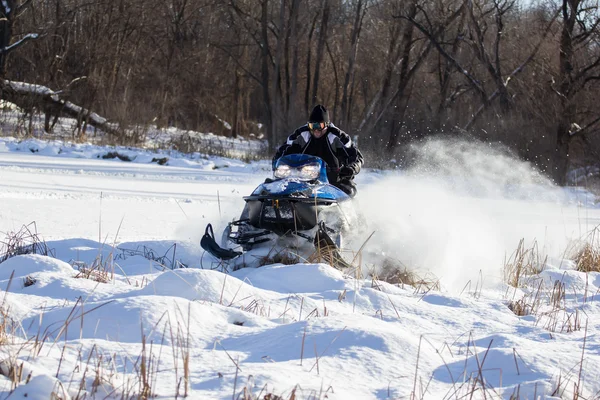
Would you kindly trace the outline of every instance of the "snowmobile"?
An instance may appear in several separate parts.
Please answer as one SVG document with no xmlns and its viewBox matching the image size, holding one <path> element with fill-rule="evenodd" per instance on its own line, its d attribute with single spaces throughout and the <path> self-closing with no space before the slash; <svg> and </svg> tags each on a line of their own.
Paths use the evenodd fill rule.
<svg viewBox="0 0 600 400">
<path fill-rule="evenodd" d="M 293 154 L 281 157 L 274 166 L 273 178 L 268 178 L 253 191 L 251 195 L 243 197 L 245 206 L 239 219 L 229 223 L 223 232 L 220 245 L 216 242 L 211 224 L 207 225 L 205 233 L 201 241 L 201 247 L 219 260 L 230 260 L 262 244 L 284 237 L 295 237 L 311 242 L 315 247 L 328 249 L 338 253 L 334 256 L 344 260 L 339 254 L 344 234 L 348 233 L 357 215 L 352 205 L 351 198 L 343 191 L 328 182 L 326 163 L 318 157 L 304 154 Z"/>
</svg>

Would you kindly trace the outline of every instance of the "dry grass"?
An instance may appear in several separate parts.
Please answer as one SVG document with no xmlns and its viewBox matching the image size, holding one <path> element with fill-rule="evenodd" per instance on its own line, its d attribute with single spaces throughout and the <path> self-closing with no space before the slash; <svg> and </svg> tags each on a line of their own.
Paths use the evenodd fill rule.
<svg viewBox="0 0 600 400">
<path fill-rule="evenodd" d="M 306 261 L 310 263 L 325 263 L 339 270 L 348 272 L 356 267 L 353 264 L 347 261 L 346 260 L 341 251 L 334 246 L 320 246 L 316 248 L 314 252 L 308 256 Z"/>
<path fill-rule="evenodd" d="M 19 231 L 13 232 L 7 232 L 4 240 L 0 242 L 0 264 L 8 259 L 18 255 L 31 254 L 37 254 L 54 257 L 54 253 L 40 237 L 37 232 L 37 227 L 35 222 L 32 222 L 27 225 L 23 225 Z"/>
<path fill-rule="evenodd" d="M 425 336 L 421 336 L 419 343 L 415 365 L 411 367 L 414 371 L 413 387 L 408 399 L 413 400 L 423 400 L 429 398 L 428 388 L 434 379 L 434 375 L 422 376 L 420 365 L 422 351 L 427 348 L 430 354 L 435 353 L 448 373 L 452 386 L 443 398 L 450 399 L 496 399 L 507 398 L 514 400 L 537 399 L 543 397 L 544 389 L 534 389 L 534 394 L 521 394 L 521 384 L 517 384 L 510 393 L 508 389 L 503 392 L 502 381 L 503 367 L 509 370 L 514 367 L 518 375 L 534 372 L 514 347 L 512 357 L 513 362 L 500 368 L 491 368 L 488 363 L 490 350 L 495 346 L 492 338 L 482 352 L 482 344 L 469 332 L 465 348 L 461 347 L 461 351 L 454 353 L 446 342 L 440 349 L 439 343 L 432 342 Z M 576 365 L 571 367 L 565 375 L 561 373 L 554 385 L 555 389 L 550 395 L 566 400 L 598 399 L 598 394 L 588 397 L 583 395 L 583 375 L 584 355 L 586 351 L 587 325 L 580 358 Z M 498 382 L 485 376 L 494 370 L 498 370 L 501 378 Z M 461 371 L 452 372 L 450 365 L 460 362 L 465 368 Z M 475 361 L 475 368 L 470 367 L 471 361 Z M 426 362 L 432 362 L 428 358 Z"/>
<path fill-rule="evenodd" d="M 15 324 L 9 314 L 9 309 L 3 304 L 0 308 L 0 346 L 8 343 L 10 338 L 14 332 Z"/>
<path fill-rule="evenodd" d="M 325 241 L 320 241 L 316 242 L 315 250 L 307 259 L 308 262 L 324 262 L 339 270 L 343 271 L 345 275 L 360 279 L 371 278 L 373 288 L 380 288 L 376 281 L 381 281 L 395 285 L 402 286 L 406 285 L 415 288 L 417 293 L 421 293 L 428 292 L 432 290 L 440 290 L 441 286 L 438 278 L 432 275 L 422 276 L 409 268 L 399 260 L 387 257 L 383 261 L 380 265 L 369 267 L 363 267 L 363 254 L 367 244 L 373 235 L 374 231 L 356 252 L 336 249 L 338 248 Z"/>
<path fill-rule="evenodd" d="M 515 252 L 505 261 L 503 270 L 504 274 L 504 282 L 513 287 L 520 287 L 526 282 L 523 282 L 523 278 L 537 275 L 544 270 L 543 269 L 547 261 L 547 257 L 542 260 L 538 247 L 537 241 L 534 241 L 530 248 L 526 248 L 525 245 L 524 239 L 521 239 Z"/>
<path fill-rule="evenodd" d="M 543 298 L 546 291 L 543 280 L 539 280 L 534 290 L 529 290 L 518 299 L 514 298 L 517 292 L 516 288 L 513 293 L 513 299 L 508 301 L 507 306 L 515 315 L 520 316 L 534 315 L 538 313 L 543 303 Z M 508 297 L 508 289 L 507 293 L 506 297 Z"/>
<path fill-rule="evenodd" d="M 23 380 L 24 363 L 12 358 L 8 358 L 0 361 L 0 375 L 2 375 L 9 379 L 11 383 L 11 391 L 17 388 Z M 24 383 L 28 383 L 31 376 L 28 376 Z"/>
<path fill-rule="evenodd" d="M 515 301 L 509 301 L 507 306 L 515 315 L 520 316 L 524 316 L 531 315 L 533 311 L 534 307 L 527 297 L 524 297 L 520 299 Z"/>
<path fill-rule="evenodd" d="M 422 276 L 402 263 L 401 261 L 387 257 L 379 268 L 375 268 L 369 273 L 374 282 L 378 280 L 402 287 L 406 285 L 415 288 L 416 293 L 425 293 L 434 290 L 440 290 L 441 286 L 438 278 L 432 275 L 428 275 Z M 374 288 L 378 286 L 373 283 Z"/>
<path fill-rule="evenodd" d="M 581 272 L 600 272 L 600 252 L 598 248 L 588 243 L 586 243 L 575 255 L 573 258 L 576 264 L 576 269 Z"/>
<path fill-rule="evenodd" d="M 11 340 L 20 327 L 19 323 L 13 319 L 10 315 L 10 308 L 7 304 L 7 297 L 11 286 L 13 281 L 15 272 L 13 271 L 10 276 L 4 295 L 0 304 L 0 346 L 10 343 Z"/>
<path fill-rule="evenodd" d="M 576 265 L 576 269 L 581 272 L 600 272 L 600 242 L 599 227 L 596 227 L 584 238 L 580 242 L 575 244 L 571 256 Z"/>
<path fill-rule="evenodd" d="M 80 261 L 71 261 L 71 265 L 79 271 L 75 276 L 75 278 L 89 279 L 101 283 L 106 283 L 111 282 L 114 277 L 114 270 L 111 264 L 108 260 L 103 260 L 99 255 L 89 266 L 85 263 Z"/>
<path fill-rule="evenodd" d="M 161 255 L 154 250 L 144 245 L 139 246 L 135 249 L 131 249 L 119 248 L 120 253 L 115 255 L 115 260 L 125 260 L 129 257 L 136 256 L 141 256 L 149 260 L 154 262 L 156 266 L 165 269 L 174 269 L 184 267 L 188 267 L 176 258 L 177 250 L 177 244 L 174 243 Z"/>
<path fill-rule="evenodd" d="M 521 240 L 516 250 L 504 264 L 504 280 L 508 285 L 506 297 L 512 292 L 513 298 L 507 301 L 507 306 L 516 316 L 524 316 L 533 315 L 536 319 L 535 324 L 541 326 L 551 334 L 556 332 L 567 333 L 581 330 L 582 318 L 578 307 L 567 307 L 567 287 L 562 279 L 548 282 L 539 276 L 546 262 L 546 258 L 542 263 L 536 242 L 529 248 L 525 248 L 523 239 Z M 575 253 L 581 257 L 577 260 L 578 270 L 580 264 L 591 265 L 595 260 L 596 254 L 592 252 L 594 248 L 588 240 L 580 247 L 580 251 Z"/>
<path fill-rule="evenodd" d="M 8 378 L 11 383 L 11 391 L 16 389 L 19 385 L 25 385 L 29 383 L 32 376 L 32 369 L 28 364 L 38 356 L 46 343 L 52 343 L 51 335 L 47 331 L 43 332 L 38 330 L 37 334 L 31 337 L 23 338 L 18 336 L 24 333 L 24 329 L 18 321 L 14 321 L 10 315 L 10 310 L 6 303 L 8 292 L 14 277 L 14 271 L 11 275 L 0 309 L 0 345 L 6 345 L 3 354 L 4 358 L 0 362 L 0 374 Z M 65 394 L 64 387 L 59 383 L 49 398 L 58 399 L 65 398 Z M 72 320 L 73 310 L 77 307 L 78 301 L 69 317 L 58 330 L 62 333 Z M 85 372 L 80 387 L 85 387 Z M 78 400 L 85 398 L 78 395 L 70 398 Z M 62 355 L 59 364 L 59 370 L 62 362 Z M 77 362 L 81 362 L 80 358 Z"/>
<path fill-rule="evenodd" d="M 274 245 L 269 252 L 269 253 L 265 255 L 258 258 L 258 266 L 260 267 L 269 265 L 274 264 L 293 265 L 302 262 L 302 260 L 300 256 L 289 249 L 277 249 Z"/>
<path fill-rule="evenodd" d="M 240 390 L 236 390 L 239 377 L 236 373 L 234 388 L 233 399 L 244 400 L 299 400 L 303 399 L 308 400 L 317 400 L 328 399 L 330 394 L 335 392 L 331 386 L 325 389 L 323 386 L 319 391 L 313 389 L 305 390 L 298 384 L 289 390 L 279 394 L 274 393 L 268 386 L 267 384 L 261 387 L 256 387 L 256 383 L 254 377 L 251 375 L 247 378 L 245 383 Z"/>
</svg>

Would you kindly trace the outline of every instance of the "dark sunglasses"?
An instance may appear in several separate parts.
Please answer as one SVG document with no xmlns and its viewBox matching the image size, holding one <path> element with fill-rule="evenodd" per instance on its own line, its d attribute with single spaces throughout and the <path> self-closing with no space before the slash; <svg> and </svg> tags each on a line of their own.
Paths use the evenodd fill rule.
<svg viewBox="0 0 600 400">
<path fill-rule="evenodd" d="M 321 130 L 325 129 L 326 125 L 325 122 L 308 122 L 308 128 L 311 130 Z"/>
</svg>

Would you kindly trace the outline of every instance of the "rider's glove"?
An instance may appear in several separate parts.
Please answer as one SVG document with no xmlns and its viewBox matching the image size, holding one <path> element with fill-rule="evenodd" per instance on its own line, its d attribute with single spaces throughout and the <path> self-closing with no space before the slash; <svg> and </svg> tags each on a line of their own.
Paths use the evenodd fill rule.
<svg viewBox="0 0 600 400">
<path fill-rule="evenodd" d="M 339 171 L 339 173 L 338 175 L 340 179 L 353 179 L 354 175 L 354 171 L 351 167 L 347 166 L 342 166 Z"/>
</svg>

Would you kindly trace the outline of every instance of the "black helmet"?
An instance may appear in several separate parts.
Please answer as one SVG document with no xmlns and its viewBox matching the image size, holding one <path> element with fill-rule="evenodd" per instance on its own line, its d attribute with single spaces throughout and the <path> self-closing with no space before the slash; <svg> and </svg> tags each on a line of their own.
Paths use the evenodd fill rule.
<svg viewBox="0 0 600 400">
<path fill-rule="evenodd" d="M 314 107 L 310 114 L 309 118 L 309 122 L 317 122 L 315 123 L 323 122 L 327 125 L 330 123 L 329 114 L 326 108 L 323 106 L 319 104 Z"/>
</svg>

